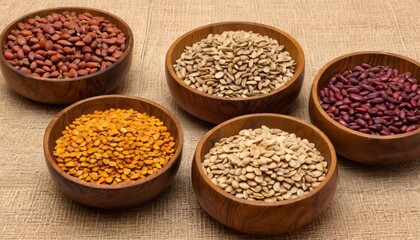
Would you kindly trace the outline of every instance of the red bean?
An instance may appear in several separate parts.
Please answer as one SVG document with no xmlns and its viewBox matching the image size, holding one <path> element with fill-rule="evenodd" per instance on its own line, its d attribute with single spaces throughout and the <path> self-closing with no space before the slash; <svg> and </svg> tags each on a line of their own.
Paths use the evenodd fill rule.
<svg viewBox="0 0 420 240">
<path fill-rule="evenodd" d="M 394 116 L 395 114 L 395 112 L 391 110 L 388 110 L 384 111 L 384 114 L 390 116 Z"/>
<path fill-rule="evenodd" d="M 77 14 L 73 12 L 65 12 L 61 14 L 53 13 L 44 17 L 37 16 L 28 19 L 24 22 L 17 23 L 17 29 L 12 29 L 7 37 L 7 43 L 3 49 L 3 53 L 6 59 L 9 64 L 25 73 L 43 77 L 58 78 L 64 78 L 81 76 L 93 73 L 114 63 L 122 56 L 126 48 L 126 38 L 124 33 L 107 20 L 102 17 L 92 17 L 91 14 Z M 334 102 L 341 96 L 328 96 Z M 332 90 L 337 91 L 338 86 L 331 85 Z M 96 25 L 86 25 L 87 22 L 96 23 Z M 88 66 L 90 61 L 95 63 Z M 69 72 L 72 68 L 77 71 Z M 74 64 L 69 68 L 69 64 Z"/>
<path fill-rule="evenodd" d="M 406 120 L 409 122 L 416 123 L 420 120 L 416 117 L 406 117 Z"/>
<path fill-rule="evenodd" d="M 371 134 L 371 130 L 370 130 L 366 128 L 361 128 L 363 129 L 359 129 L 358 131 L 363 133 L 370 134 Z"/>
<path fill-rule="evenodd" d="M 347 92 L 352 93 L 359 93 L 360 91 L 361 90 L 357 87 L 352 87 L 347 89 L 346 88 Z"/>
<path fill-rule="evenodd" d="M 420 125 L 412 125 L 408 127 L 407 126 L 406 132 L 410 132 L 414 131 L 420 127 Z"/>
<path fill-rule="evenodd" d="M 368 128 L 376 132 L 380 132 L 382 129 L 382 125 L 378 124 L 372 124 L 374 125 L 370 125 Z"/>
<path fill-rule="evenodd" d="M 361 126 L 363 127 L 367 126 L 366 120 L 365 122 L 364 120 L 359 118 L 359 119 L 356 120 L 356 123 Z"/>
<path fill-rule="evenodd" d="M 412 73 L 406 72 L 400 74 L 398 70 L 385 66 L 372 66 L 366 63 L 362 64 L 340 74 L 335 75 L 320 92 L 320 103 L 329 105 L 322 108 L 329 113 L 328 115 L 343 125 L 355 130 L 361 130 L 361 132 L 379 135 L 386 135 L 403 133 L 418 127 L 420 120 L 420 87 L 415 78 L 412 78 Z"/>
<path fill-rule="evenodd" d="M 367 100 L 366 98 L 356 94 L 352 93 L 349 94 L 349 99 L 354 101 L 361 102 L 366 102 Z"/>
</svg>

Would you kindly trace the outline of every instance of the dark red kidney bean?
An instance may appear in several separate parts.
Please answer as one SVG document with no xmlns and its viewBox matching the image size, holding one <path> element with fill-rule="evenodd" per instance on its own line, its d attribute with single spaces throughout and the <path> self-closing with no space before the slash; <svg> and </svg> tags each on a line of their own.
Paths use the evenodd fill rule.
<svg viewBox="0 0 420 240">
<path fill-rule="evenodd" d="M 378 124 L 373 124 L 375 125 L 370 125 L 368 128 L 374 131 L 378 132 L 382 130 L 382 125 Z"/>
<path fill-rule="evenodd" d="M 326 97 L 325 91 L 322 89 L 320 91 L 320 96 L 321 98 Z"/>
<path fill-rule="evenodd" d="M 350 115 L 353 115 L 355 112 L 354 108 L 349 108 L 349 111 L 348 111 Z"/>
<path fill-rule="evenodd" d="M 343 101 L 344 104 L 350 104 L 353 102 L 348 98 L 344 98 Z"/>
<path fill-rule="evenodd" d="M 390 131 L 384 129 L 383 128 L 380 132 L 381 135 L 386 135 L 384 136 L 391 135 Z"/>
<path fill-rule="evenodd" d="M 362 104 L 359 102 L 354 102 L 350 104 L 350 107 L 355 108 L 356 107 L 360 107 Z"/>
<path fill-rule="evenodd" d="M 335 111 L 336 109 L 336 107 L 335 106 L 331 106 L 327 111 L 327 113 L 331 113 Z"/>
<path fill-rule="evenodd" d="M 420 125 L 416 124 L 417 125 L 412 125 L 406 128 L 406 132 L 408 132 L 406 133 L 414 131 L 420 127 Z"/>
<path fill-rule="evenodd" d="M 400 129 L 394 126 L 390 126 L 389 129 L 391 132 L 396 133 L 400 133 L 401 132 Z"/>
<path fill-rule="evenodd" d="M 367 69 L 372 68 L 372 66 L 370 64 L 366 63 L 362 63 L 361 66 L 362 68 Z"/>
<path fill-rule="evenodd" d="M 409 122 L 416 123 L 420 120 L 416 117 L 406 117 L 406 120 Z"/>
<path fill-rule="evenodd" d="M 335 104 L 333 105 L 338 107 L 343 105 L 345 103 L 342 101 L 338 101 L 334 103 Z"/>
<path fill-rule="evenodd" d="M 348 115 L 343 115 L 342 118 L 344 120 L 347 122 L 351 122 L 351 120 L 350 115 L 346 114 Z"/>
<path fill-rule="evenodd" d="M 366 70 L 364 68 L 360 66 L 356 66 L 355 68 L 354 66 L 354 70 L 361 72 L 364 72 Z"/>
<path fill-rule="evenodd" d="M 382 118 L 384 121 L 382 124 L 386 126 L 389 126 L 390 122 L 392 119 L 392 117 L 390 116 L 383 116 Z"/>
<path fill-rule="evenodd" d="M 404 78 L 408 79 L 409 78 L 413 75 L 412 74 L 411 72 L 406 72 L 402 74 Z"/>
<path fill-rule="evenodd" d="M 349 106 L 347 105 L 342 105 L 337 108 L 343 111 L 348 111 L 349 110 Z M 338 103 L 337 101 L 336 105 Z"/>
<path fill-rule="evenodd" d="M 376 109 L 377 108 L 381 111 L 386 111 L 387 109 L 387 107 L 385 105 L 381 104 L 380 105 L 376 105 Z"/>
<path fill-rule="evenodd" d="M 385 98 L 383 99 L 391 103 L 396 104 L 400 104 L 401 102 L 400 101 L 402 100 L 398 100 L 388 97 L 385 99 Z"/>
<path fill-rule="evenodd" d="M 325 110 L 329 109 L 330 107 L 330 105 L 328 104 L 321 104 L 321 107 Z"/>
<path fill-rule="evenodd" d="M 334 95 L 335 99 L 342 100 L 343 98 L 343 96 L 339 93 L 341 92 L 336 92 Z"/>
<path fill-rule="evenodd" d="M 376 118 L 373 118 L 373 120 L 375 124 L 383 124 L 383 122 L 384 122 L 382 118 L 378 117 L 374 117 Z"/>
<path fill-rule="evenodd" d="M 405 119 L 406 115 L 406 114 L 404 110 L 400 110 L 402 111 L 399 111 L 398 116 L 399 114 L 400 119 Z"/>
<path fill-rule="evenodd" d="M 326 85 L 328 86 L 328 88 L 337 93 L 341 92 L 340 91 L 338 88 L 331 84 Z"/>
<path fill-rule="evenodd" d="M 379 91 L 374 91 L 376 92 L 372 92 L 366 95 L 365 97 L 367 97 L 369 99 L 373 99 L 378 97 L 382 95 L 381 94 Z"/>
<path fill-rule="evenodd" d="M 356 118 L 356 122 L 359 126 L 366 127 L 367 125 L 366 121 L 365 121 L 362 119 L 358 118 L 357 120 Z"/>
<path fill-rule="evenodd" d="M 342 119 L 339 119 L 338 122 L 344 126 L 348 127 L 346 126 L 348 126 L 347 122 Z"/>
<path fill-rule="evenodd" d="M 362 118 L 363 116 L 363 114 L 358 112 L 357 112 L 353 114 L 354 118 L 358 119 L 356 118 Z"/>
<path fill-rule="evenodd" d="M 392 96 L 395 100 L 396 99 L 400 96 L 400 92 L 398 91 L 397 91 L 393 93 Z"/>
<path fill-rule="evenodd" d="M 350 78 L 349 79 L 348 81 L 350 81 L 348 82 L 354 85 L 358 85 L 360 83 L 359 80 L 358 80 L 354 77 Z"/>
<path fill-rule="evenodd" d="M 328 100 L 329 98 L 330 103 L 334 104 L 337 100 L 333 97 L 329 97 Z M 106 68 L 102 65 L 107 62 L 102 62 L 101 67 L 102 68 Z"/>
<path fill-rule="evenodd" d="M 353 93 L 350 93 L 349 95 L 349 99 L 354 101 L 361 102 L 366 102 L 367 100 L 367 98 L 361 96 Z"/>
<path fill-rule="evenodd" d="M 358 95 L 363 96 L 365 96 L 371 92 L 365 90 L 365 91 L 360 92 Z"/>
<path fill-rule="evenodd" d="M 406 80 L 412 84 L 416 84 L 417 82 L 418 81 L 414 78 L 411 78 L 411 77 Z"/>
<path fill-rule="evenodd" d="M 367 71 L 375 73 L 377 73 L 381 71 L 381 68 L 379 67 L 372 67 L 368 69 L 367 70 Z"/>
<path fill-rule="evenodd" d="M 362 118 L 367 121 L 371 120 L 371 116 L 367 113 L 365 113 Z"/>
<path fill-rule="evenodd" d="M 370 134 L 371 134 L 371 130 L 370 130 L 366 128 L 360 128 L 362 129 L 358 129 L 358 131 L 363 133 Z"/>
<path fill-rule="evenodd" d="M 350 87 L 352 88 L 348 88 L 346 89 L 348 93 L 359 93 L 360 91 L 361 90 L 357 87 Z"/>
<path fill-rule="evenodd" d="M 361 128 L 359 125 L 349 125 L 349 128 L 353 130 L 357 130 Z"/>
<path fill-rule="evenodd" d="M 394 122 L 393 125 L 397 127 L 402 127 L 404 123 L 401 121 L 396 121 L 398 122 Z"/>
<path fill-rule="evenodd" d="M 340 75 L 337 76 L 338 79 L 345 84 L 348 84 L 349 82 L 344 76 L 340 74 Z"/>
<path fill-rule="evenodd" d="M 360 107 L 367 109 L 373 108 L 371 107 L 373 106 L 369 103 L 365 103 L 367 104 L 360 104 Z"/>
<path fill-rule="evenodd" d="M 395 112 L 391 110 L 385 110 L 384 113 L 385 115 L 390 116 L 394 116 L 395 114 Z"/>
<path fill-rule="evenodd" d="M 418 105 L 416 100 L 412 99 L 411 98 L 410 103 L 413 107 L 417 107 Z"/>
<path fill-rule="evenodd" d="M 362 80 L 368 77 L 369 76 L 368 72 L 364 71 L 366 72 L 361 73 L 361 74 L 358 79 L 362 79 Z"/>
<path fill-rule="evenodd" d="M 323 97 L 322 100 L 324 102 L 330 104 L 331 102 L 328 97 Z"/>
<path fill-rule="evenodd" d="M 362 113 L 367 113 L 368 111 L 369 110 L 365 108 L 361 108 L 359 107 L 354 109 L 357 110 L 355 111 Z"/>
<path fill-rule="evenodd" d="M 342 82 L 337 82 L 333 84 L 335 85 L 334 86 L 339 89 L 341 90 L 339 91 L 341 91 L 344 85 Z"/>
<path fill-rule="evenodd" d="M 374 107 L 370 109 L 368 109 L 368 113 L 373 115 L 378 113 L 379 109 L 375 107 Z"/>
<path fill-rule="evenodd" d="M 366 84 L 360 84 L 361 87 L 365 90 L 370 92 L 374 92 L 376 90 L 374 88 Z"/>
</svg>

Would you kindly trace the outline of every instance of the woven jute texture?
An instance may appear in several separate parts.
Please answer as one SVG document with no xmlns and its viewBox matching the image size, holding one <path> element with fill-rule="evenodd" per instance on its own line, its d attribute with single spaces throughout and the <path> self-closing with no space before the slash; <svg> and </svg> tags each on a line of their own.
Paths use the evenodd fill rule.
<svg viewBox="0 0 420 240">
<path fill-rule="evenodd" d="M 178 173 L 168 190 L 154 200 L 137 207 L 121 210 L 98 210 L 85 207 L 66 198 L 54 184 L 47 170 L 43 157 L 42 140 L 46 126 L 60 108 L 32 102 L 18 95 L 7 87 L 1 74 L 0 83 L 0 239 L 237 239 L 253 239 L 258 237 L 238 233 L 221 225 L 206 214 L 196 200 L 191 183 L 190 170 L 193 153 L 199 140 L 212 126 L 196 119 L 177 106 L 166 84 L 164 70 L 164 60 L 166 52 L 172 42 L 184 32 L 206 24 L 231 20 L 256 22 L 274 26 L 287 32 L 299 42 L 305 51 L 306 64 L 304 86 L 290 114 L 309 121 L 307 106 L 310 87 L 315 74 L 327 62 L 340 55 L 357 51 L 374 50 L 398 53 L 416 60 L 420 60 L 420 0 L 365 1 L 359 0 L 336 1 L 330 0 L 319 1 L 241 0 L 230 1 L 138 0 L 119 0 L 105 1 L 83 0 L 62 1 L 58 0 L 33 0 L 29 1 L 1 0 L 0 5 L 0 25 L 2 29 L 9 23 L 23 14 L 48 7 L 67 6 L 84 6 L 98 8 L 116 14 L 127 22 L 133 30 L 135 40 L 133 64 L 128 79 L 118 93 L 144 97 L 160 103 L 172 111 L 179 119 L 184 130 L 185 142 L 183 160 Z M 339 159 L 339 182 L 335 197 L 327 211 L 313 223 L 294 233 L 276 237 L 280 239 L 420 239 L 420 161 L 390 168 L 373 168 Z"/>
</svg>

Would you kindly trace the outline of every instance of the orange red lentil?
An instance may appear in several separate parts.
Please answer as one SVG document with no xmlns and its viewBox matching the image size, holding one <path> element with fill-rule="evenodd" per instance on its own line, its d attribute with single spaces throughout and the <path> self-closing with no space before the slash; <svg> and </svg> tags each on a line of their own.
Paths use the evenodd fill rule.
<svg viewBox="0 0 420 240">
<path fill-rule="evenodd" d="M 80 179 L 88 182 L 102 184 L 116 184 L 124 182 L 127 183 L 141 179 L 157 172 L 173 157 L 175 149 L 175 143 L 167 128 L 162 121 L 153 116 L 130 109 L 110 109 L 103 111 L 96 111 L 92 114 L 83 115 L 75 120 L 69 125 L 65 129 L 62 136 L 56 141 L 54 152 L 58 166 L 67 173 Z"/>
</svg>

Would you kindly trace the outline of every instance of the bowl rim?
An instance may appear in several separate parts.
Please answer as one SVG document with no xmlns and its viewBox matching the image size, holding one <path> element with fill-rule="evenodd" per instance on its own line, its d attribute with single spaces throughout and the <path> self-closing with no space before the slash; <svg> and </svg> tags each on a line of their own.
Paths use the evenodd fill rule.
<svg viewBox="0 0 420 240">
<path fill-rule="evenodd" d="M 183 147 L 183 133 L 181 125 L 179 121 L 175 116 L 175 115 L 161 105 L 157 103 L 141 97 L 121 95 L 101 95 L 78 101 L 65 108 L 55 115 L 46 128 L 43 138 L 43 147 L 46 163 L 56 172 L 67 180 L 75 184 L 94 189 L 98 189 L 119 190 L 119 189 L 135 187 L 148 182 L 162 175 L 166 172 L 171 169 L 175 162 L 182 160 L 181 155 Z M 139 179 L 130 183 L 121 183 L 113 185 L 91 183 L 72 176 L 60 168 L 58 166 L 52 152 L 50 152 L 48 145 L 50 141 L 51 130 L 61 117 L 70 110 L 79 107 L 87 102 L 96 101 L 107 98 L 114 99 L 130 99 L 146 103 L 161 110 L 173 121 L 178 132 L 178 136 L 174 138 L 176 145 L 174 156 L 157 172 L 142 179 Z M 87 114 L 86 112 L 81 114 Z"/>
<path fill-rule="evenodd" d="M 382 140 L 390 140 L 399 139 L 415 135 L 420 133 L 420 128 L 408 133 L 404 133 L 391 135 L 375 135 L 364 133 L 359 132 L 343 126 L 334 120 L 322 109 L 321 105 L 318 100 L 318 92 L 317 90 L 321 77 L 328 68 L 335 63 L 344 59 L 356 56 L 363 55 L 377 55 L 390 56 L 398 59 L 402 59 L 406 61 L 410 62 L 420 67 L 420 63 L 414 60 L 399 54 L 382 51 L 360 51 L 342 55 L 331 60 L 320 69 L 314 78 L 311 89 L 310 94 L 310 101 L 313 101 L 315 106 L 324 118 L 334 127 L 353 135 L 363 138 Z"/>
<path fill-rule="evenodd" d="M 259 23 L 242 21 L 227 21 L 223 22 L 213 23 L 198 27 L 187 32 L 182 35 L 175 40 L 171 45 L 168 50 L 166 54 L 165 61 L 165 65 L 171 76 L 184 90 L 190 91 L 201 96 L 216 100 L 221 100 L 233 102 L 243 101 L 250 100 L 248 101 L 262 99 L 266 97 L 270 97 L 282 91 L 287 88 L 291 85 L 297 82 L 297 81 L 303 72 L 305 64 L 305 59 L 304 52 L 301 46 L 297 40 L 287 33 L 277 28 L 267 25 Z M 251 25 L 277 32 L 278 33 L 291 41 L 294 46 L 296 47 L 298 58 L 302 58 L 298 67 L 296 67 L 295 72 L 291 79 L 285 84 L 279 88 L 276 89 L 267 94 L 253 96 L 245 98 L 230 98 L 220 97 L 213 95 L 201 92 L 185 84 L 183 80 L 178 77 L 171 62 L 171 60 L 174 50 L 179 43 L 183 40 L 196 32 L 209 28 L 220 26 L 229 25 L 234 24 Z M 295 61 L 298 59 L 294 59 Z"/>
<path fill-rule="evenodd" d="M 27 13 L 14 20 L 5 27 L 2 31 L 0 35 L 0 49 L 1 47 L 0 59 L 1 63 L 13 71 L 21 77 L 28 78 L 39 81 L 52 82 L 70 82 L 89 79 L 96 77 L 102 74 L 108 70 L 112 69 L 118 65 L 133 51 L 134 37 L 133 33 L 131 29 L 127 23 L 119 17 L 109 12 L 100 9 L 87 7 L 73 6 L 67 6 L 63 7 L 55 7 L 42 9 Z M 74 78 L 65 78 L 61 79 L 57 78 L 49 78 L 34 76 L 23 72 L 11 66 L 7 61 L 4 56 L 3 49 L 4 45 L 2 43 L 9 33 L 11 27 L 24 19 L 37 14 L 41 15 L 45 14 L 45 11 L 63 12 L 66 11 L 73 11 L 76 10 L 85 10 L 88 12 L 99 12 L 103 14 L 111 17 L 115 19 L 124 26 L 127 30 L 126 37 L 128 40 L 126 45 L 126 49 L 121 57 L 109 66 L 94 73 L 88 74 L 87 75 Z"/>
<path fill-rule="evenodd" d="M 250 205 L 258 207 L 268 207 L 283 206 L 291 204 L 307 199 L 309 199 L 320 192 L 330 181 L 335 174 L 338 174 L 337 155 L 333 145 L 329 139 L 320 129 L 308 122 L 288 115 L 272 113 L 258 113 L 254 114 L 248 114 L 233 118 L 219 124 L 206 133 L 200 140 L 197 146 L 194 154 L 193 165 L 196 164 L 198 169 L 198 174 L 203 180 L 212 190 L 226 198 L 230 199 L 232 201 L 247 205 Z M 331 162 L 328 167 L 328 172 L 324 179 L 317 187 L 305 194 L 292 199 L 273 202 L 256 201 L 252 201 L 244 199 L 241 199 L 231 194 L 226 192 L 214 184 L 206 174 L 203 169 L 201 159 L 203 144 L 218 130 L 232 124 L 241 119 L 260 118 L 267 118 L 265 117 L 278 118 L 284 118 L 296 123 L 299 125 L 304 125 L 311 128 L 320 135 L 321 139 L 325 142 L 331 156 Z"/>
</svg>

